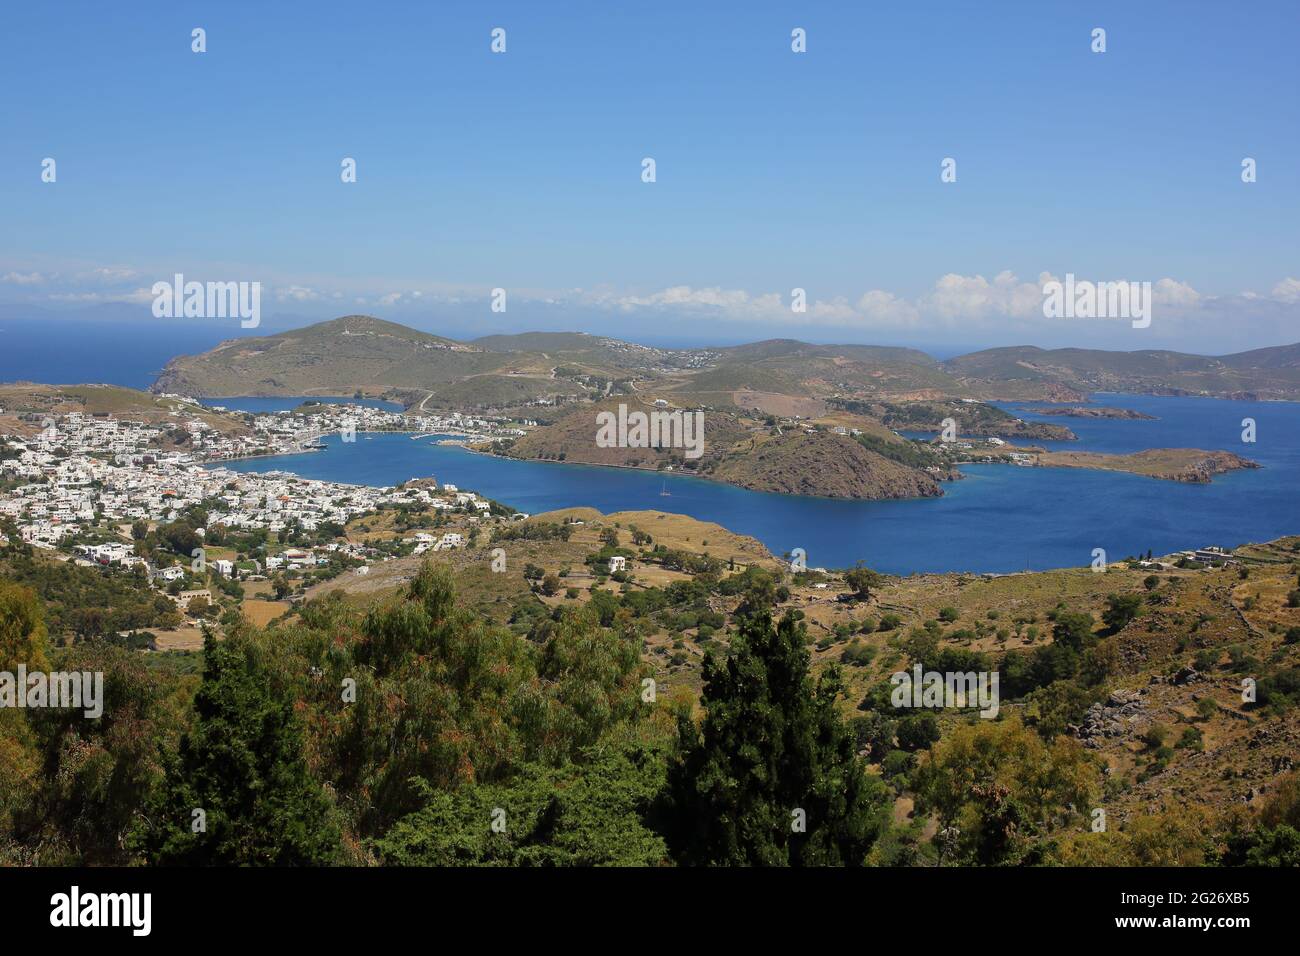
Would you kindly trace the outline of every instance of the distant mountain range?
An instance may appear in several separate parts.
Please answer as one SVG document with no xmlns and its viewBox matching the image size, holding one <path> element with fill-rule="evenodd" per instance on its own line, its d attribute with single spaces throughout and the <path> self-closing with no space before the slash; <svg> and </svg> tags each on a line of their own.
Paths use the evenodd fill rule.
<svg viewBox="0 0 1300 956">
<path fill-rule="evenodd" d="M 268 336 L 233 339 L 201 355 L 177 357 L 168 364 L 152 390 L 204 397 L 362 394 L 446 407 L 507 409 L 538 401 L 566 401 L 605 394 L 615 385 L 696 395 L 710 404 L 760 408 L 783 399 L 907 401 L 945 399 L 1079 401 L 1095 390 L 1229 398 L 1300 400 L 1300 343 L 1215 357 L 1158 350 L 1127 352 L 1021 346 L 989 349 L 939 361 L 917 349 L 855 345 L 816 345 L 783 338 L 720 348 L 663 349 L 585 333 L 532 332 L 459 341 L 368 316 L 353 315 Z"/>
</svg>

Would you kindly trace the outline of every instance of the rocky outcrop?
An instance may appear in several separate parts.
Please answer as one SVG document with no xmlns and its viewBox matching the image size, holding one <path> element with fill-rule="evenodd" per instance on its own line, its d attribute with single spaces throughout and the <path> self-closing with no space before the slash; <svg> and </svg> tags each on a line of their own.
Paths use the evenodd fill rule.
<svg viewBox="0 0 1300 956">
<path fill-rule="evenodd" d="M 1089 707 L 1081 724 L 1069 728 L 1073 734 L 1084 742 L 1085 746 L 1095 749 L 1099 748 L 1103 740 L 1109 738 L 1122 738 L 1132 736 L 1146 720 L 1146 705 L 1139 691 L 1115 690 L 1104 703 L 1098 702 Z"/>
<path fill-rule="evenodd" d="M 1214 475 L 1225 473 L 1240 469 L 1255 469 L 1260 467 L 1258 463 L 1229 452 L 1216 451 L 1204 453 L 1203 457 L 1191 461 L 1181 470 L 1173 474 L 1160 476 L 1176 481 L 1194 483 L 1209 483 Z"/>
</svg>

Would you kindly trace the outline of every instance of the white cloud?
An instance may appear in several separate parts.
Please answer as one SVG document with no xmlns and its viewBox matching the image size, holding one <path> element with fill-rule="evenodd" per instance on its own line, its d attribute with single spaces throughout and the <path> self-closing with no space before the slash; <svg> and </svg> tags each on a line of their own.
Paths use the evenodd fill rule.
<svg viewBox="0 0 1300 956">
<path fill-rule="evenodd" d="M 647 295 L 623 294 L 603 290 L 587 292 L 575 290 L 575 297 L 582 304 L 593 307 L 628 312 L 645 310 L 707 315 L 723 319 L 744 320 L 762 318 L 790 320 L 794 317 L 788 300 L 777 293 L 753 295 L 744 290 L 729 290 L 718 287 L 696 288 L 688 286 L 675 286 Z"/>
<path fill-rule="evenodd" d="M 52 293 L 47 296 L 49 300 L 57 302 L 93 302 L 106 301 L 106 297 L 104 294 L 95 292 L 85 292 L 81 293 Z"/>
<path fill-rule="evenodd" d="M 1155 304 L 1179 307 L 1192 307 L 1198 305 L 1203 297 L 1193 288 L 1187 284 L 1171 278 L 1162 278 L 1154 283 L 1152 291 Z"/>
<path fill-rule="evenodd" d="M 151 288 L 138 288 L 130 292 L 109 297 L 118 301 L 124 301 L 132 303 L 152 303 L 156 297 Z"/>
<path fill-rule="evenodd" d="M 910 335 L 935 332 L 968 342 L 990 334 L 1030 338 L 1040 333 L 1069 336 L 1100 333 L 1103 320 L 1070 319 L 1071 326 L 1043 318 L 1043 284 L 1059 277 L 1044 271 L 1034 281 L 1005 270 L 992 275 L 948 272 L 913 293 L 877 288 L 853 295 L 807 287 L 805 311 L 792 311 L 792 288 L 753 290 L 721 286 L 672 285 L 656 290 L 606 286 L 570 289 L 510 288 L 511 303 L 549 311 L 579 308 L 588 313 L 633 316 L 633 325 L 655 327 L 660 322 L 698 323 L 711 321 L 798 329 L 803 326 Z M 486 303 L 491 292 L 485 287 L 439 283 L 422 277 L 365 277 L 345 280 L 333 275 L 293 274 L 266 283 L 278 301 L 301 306 L 321 318 L 347 310 L 426 311 L 454 318 Z M 1225 295 L 1205 294 L 1180 278 L 1151 278 L 1154 326 L 1174 337 L 1211 339 L 1247 321 L 1287 338 L 1300 318 L 1300 278 L 1284 277 L 1267 292 L 1254 291 Z M 0 285 L 33 301 L 73 303 L 120 302 L 147 304 L 153 299 L 150 290 L 131 287 L 153 272 L 118 265 L 96 266 L 86 262 L 63 272 L 33 271 L 41 262 L 5 262 Z M 1076 281 L 1144 281 L 1142 277 L 1076 274 Z"/>
<path fill-rule="evenodd" d="M 95 291 L 50 293 L 47 297 L 49 301 L 68 303 L 95 303 L 99 302 L 110 303 L 152 304 L 155 297 L 151 290 L 147 288 L 139 288 L 134 290 L 125 292 L 113 292 Z"/>
<path fill-rule="evenodd" d="M 917 301 L 918 311 L 923 314 L 949 320 L 978 320 L 1002 317 L 1029 318 L 1042 315 L 1042 283 L 1051 277 L 1044 274 L 1038 283 L 1020 282 L 1012 272 L 1004 270 L 989 281 L 983 275 L 964 276 L 950 273 L 937 280 L 932 290 Z"/>
<path fill-rule="evenodd" d="M 673 319 L 705 318 L 724 321 L 913 332 L 926 329 L 966 333 L 1032 334 L 1043 330 L 1044 284 L 1061 278 L 1042 271 L 1035 281 L 1024 281 L 1007 269 L 990 278 L 980 275 L 944 274 L 927 290 L 912 298 L 876 288 L 852 299 L 839 296 L 817 299 L 809 289 L 806 312 L 793 313 L 789 292 L 753 293 L 747 290 L 718 287 L 671 286 L 655 292 L 633 294 L 606 288 L 595 290 L 575 289 L 558 298 L 560 303 L 626 313 L 651 312 Z M 1300 302 L 1300 280 L 1289 278 L 1278 283 L 1268 297 L 1249 294 L 1230 296 L 1207 296 L 1183 280 L 1167 277 L 1152 280 L 1076 275 L 1076 281 L 1109 282 L 1150 281 L 1155 322 L 1174 335 L 1197 326 L 1220 326 L 1228 315 L 1256 315 L 1275 319 Z M 1112 318 L 1068 320 L 1081 326 L 1116 321 Z"/>
<path fill-rule="evenodd" d="M 799 317 L 810 322 L 819 322 L 823 324 L 848 324 L 856 321 L 859 317 L 853 306 L 845 298 L 838 297 L 828 301 L 816 300 L 808 304 L 807 312 Z"/>
<path fill-rule="evenodd" d="M 1300 302 L 1300 279 L 1288 277 L 1283 279 L 1272 289 L 1271 296 L 1274 300 L 1285 303 L 1295 303 Z"/>
<path fill-rule="evenodd" d="M 874 290 L 862 295 L 856 304 L 856 309 L 868 323 L 886 325 L 909 325 L 918 321 L 921 315 L 914 305 L 889 292 Z"/>
<path fill-rule="evenodd" d="M 13 284 L 22 285 L 33 285 L 42 283 L 47 280 L 42 274 L 35 272 L 26 273 L 12 272 L 12 271 L 0 277 L 0 281 Z"/>
<path fill-rule="evenodd" d="M 79 277 L 83 279 L 94 280 L 107 283 L 113 283 L 125 281 L 136 277 L 140 274 L 134 269 L 122 267 L 98 267 Z"/>
<path fill-rule="evenodd" d="M 319 292 L 309 287 L 295 285 L 275 289 L 276 298 L 281 301 L 307 302 L 320 300 L 325 297 Z"/>
</svg>

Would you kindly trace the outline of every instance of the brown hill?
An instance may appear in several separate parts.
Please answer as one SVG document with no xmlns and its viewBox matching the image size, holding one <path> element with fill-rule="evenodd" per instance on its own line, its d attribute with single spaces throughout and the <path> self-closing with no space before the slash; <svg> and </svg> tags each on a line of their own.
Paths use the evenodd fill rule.
<svg viewBox="0 0 1300 956">
<path fill-rule="evenodd" d="M 621 396 L 578 407 L 562 415 L 553 425 L 530 432 L 502 451 L 513 457 L 660 470 L 670 468 L 704 474 L 737 443 L 748 439 L 752 427 L 731 411 L 709 409 L 704 411 L 703 449 L 700 458 L 689 459 L 682 448 L 600 447 L 597 443 L 597 416 L 603 412 L 617 413 L 620 405 L 626 406 L 628 413 L 691 411 L 691 406 L 673 406 L 657 408 L 650 402 L 634 396 Z"/>
<path fill-rule="evenodd" d="M 938 483 L 923 471 L 892 461 L 866 448 L 851 438 L 824 431 L 796 431 L 754 442 L 754 448 L 731 453 L 713 469 L 709 476 L 725 482 L 754 490 L 825 497 L 874 500 L 941 496 L 943 492 Z"/>
<path fill-rule="evenodd" d="M 253 395 L 322 395 L 383 394 L 401 388 L 430 390 L 480 373 L 500 370 L 510 365 L 515 356 L 486 351 L 369 316 L 353 315 L 271 336 L 232 339 L 199 356 L 180 356 L 170 361 L 151 390 L 209 397 Z"/>
</svg>

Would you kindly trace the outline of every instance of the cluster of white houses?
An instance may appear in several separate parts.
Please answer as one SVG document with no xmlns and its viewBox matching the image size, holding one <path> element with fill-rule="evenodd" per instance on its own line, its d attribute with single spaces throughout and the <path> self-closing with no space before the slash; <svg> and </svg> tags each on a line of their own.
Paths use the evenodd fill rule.
<svg viewBox="0 0 1300 956">
<path fill-rule="evenodd" d="M 415 543 L 413 554 L 421 554 L 431 551 L 451 550 L 463 547 L 465 543 L 464 536 L 458 532 L 447 532 L 439 536 L 425 532 L 417 532 L 412 539 Z"/>
<path fill-rule="evenodd" d="M 198 418 L 183 423 L 197 438 L 181 450 L 161 448 L 164 429 L 154 425 L 72 414 L 50 422 L 35 437 L 4 436 L 5 458 L 0 461 L 0 475 L 8 488 L 0 494 L 0 515 L 13 520 L 23 541 L 37 547 L 58 550 L 84 562 L 129 567 L 145 564 L 127 540 L 103 540 L 112 525 L 135 522 L 162 523 L 177 520 L 189 506 L 205 503 L 207 528 L 264 529 L 271 535 L 289 527 L 311 532 L 328 523 L 342 524 L 390 504 L 468 514 L 470 522 L 490 513 L 491 503 L 475 494 L 427 478 L 398 487 L 379 488 L 304 479 L 282 472 L 243 474 L 206 462 L 215 432 Z M 255 572 L 311 568 L 320 560 L 311 550 L 288 548 L 253 563 Z M 332 542 L 317 550 L 341 551 L 352 557 L 368 557 L 373 551 L 347 542 Z M 439 550 L 463 545 L 459 533 L 429 539 L 424 550 Z M 151 575 L 166 581 L 184 576 L 183 566 L 149 568 Z M 207 564 L 222 575 L 234 576 L 239 569 L 229 560 L 212 560 Z"/>
<path fill-rule="evenodd" d="M 498 441 L 526 434 L 526 430 L 504 418 L 473 416 L 455 412 L 444 414 L 411 414 L 353 404 L 318 403 L 306 409 L 259 414 L 236 413 L 241 417 L 228 419 L 231 426 L 225 430 L 213 427 L 205 412 L 226 412 L 222 406 L 204 407 L 191 398 L 177 395 L 162 395 L 174 406 L 164 423 L 151 423 L 76 412 L 58 416 L 23 416 L 42 424 L 39 434 L 23 440 L 26 446 L 37 451 L 65 450 L 72 453 L 127 456 L 160 446 L 169 432 L 174 444 L 178 430 L 188 460 L 208 462 L 235 458 L 295 453 L 314 446 L 322 436 L 337 434 L 350 441 L 360 434 L 379 432 L 409 432 L 457 436 L 476 441 Z"/>
<path fill-rule="evenodd" d="M 1137 567 L 1146 570 L 1169 570 L 1177 567 L 1180 560 L 1192 561 L 1209 566 L 1233 566 L 1239 563 L 1232 550 L 1216 546 L 1208 546 L 1203 548 L 1179 551 L 1165 558 L 1137 561 Z"/>
<path fill-rule="evenodd" d="M 254 438 L 236 441 L 220 435 L 203 447 L 205 460 L 287 453 L 318 447 L 318 440 L 328 435 L 336 435 L 349 442 L 371 433 L 386 432 L 406 432 L 457 436 L 476 441 L 497 441 L 526 434 L 525 430 L 504 419 L 477 417 L 452 412 L 445 415 L 404 413 L 352 404 L 321 403 L 311 406 L 308 411 L 283 411 L 250 416 Z M 213 411 L 223 411 L 222 406 L 213 406 Z"/>
</svg>

